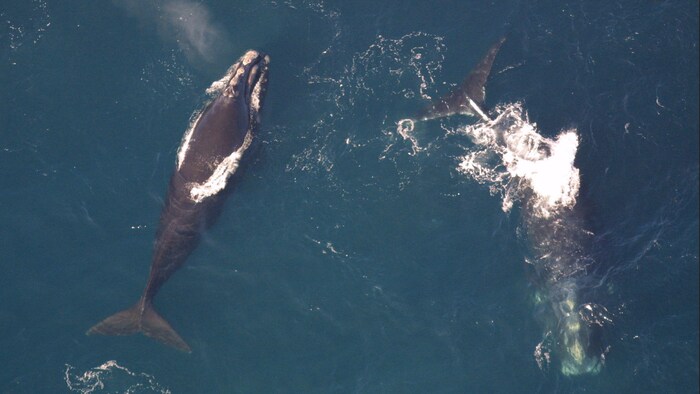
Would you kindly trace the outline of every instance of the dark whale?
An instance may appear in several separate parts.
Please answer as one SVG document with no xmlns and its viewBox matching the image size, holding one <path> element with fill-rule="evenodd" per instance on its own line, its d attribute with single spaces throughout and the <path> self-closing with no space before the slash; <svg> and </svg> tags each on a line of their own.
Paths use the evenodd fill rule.
<svg viewBox="0 0 700 394">
<path fill-rule="evenodd" d="M 502 45 L 505 41 L 505 37 L 502 37 L 490 47 L 486 54 L 479 63 L 475 66 L 462 83 L 449 94 L 435 101 L 421 111 L 418 116 L 418 120 L 427 120 L 459 114 L 477 116 L 484 120 L 490 120 L 482 108 L 485 98 L 485 87 L 494 61 Z"/>
<path fill-rule="evenodd" d="M 215 97 L 199 113 L 195 113 L 194 120 L 185 134 L 178 152 L 176 167 L 170 181 L 167 198 L 162 211 L 153 254 L 150 275 L 143 294 L 136 304 L 105 319 L 88 330 L 86 334 L 127 335 L 140 332 L 165 344 L 187 352 L 191 351 L 189 346 L 153 308 L 153 299 L 161 287 L 183 264 L 199 243 L 201 233 L 213 222 L 224 199 L 223 192 L 231 175 L 235 172 L 242 156 L 250 144 L 259 121 L 259 112 L 266 86 L 269 56 L 250 50 L 235 63 L 221 80 L 214 82 L 208 92 Z"/>
</svg>

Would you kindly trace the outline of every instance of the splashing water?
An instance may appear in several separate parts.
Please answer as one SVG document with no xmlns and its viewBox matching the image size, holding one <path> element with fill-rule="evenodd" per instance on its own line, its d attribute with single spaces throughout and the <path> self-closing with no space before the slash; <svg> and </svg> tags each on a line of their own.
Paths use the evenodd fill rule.
<svg viewBox="0 0 700 394">
<path fill-rule="evenodd" d="M 152 393 L 171 394 L 170 390 L 161 386 L 154 377 L 145 373 L 134 372 L 120 365 L 114 360 L 110 360 L 96 367 L 89 369 L 81 374 L 73 372 L 76 368 L 66 363 L 66 369 L 64 373 L 64 379 L 69 390 L 82 393 L 105 392 L 134 393 Z"/>
<path fill-rule="evenodd" d="M 521 234 L 527 242 L 528 248 L 525 259 L 536 273 L 540 307 L 537 316 L 543 326 L 543 341 L 535 347 L 534 355 L 539 367 L 547 370 L 553 357 L 559 360 L 561 373 L 565 375 L 595 374 L 601 370 L 607 350 L 601 351 L 594 331 L 611 322 L 603 307 L 580 301 L 581 290 L 588 281 L 586 276 L 592 260 L 586 255 L 584 246 L 593 234 L 585 230 L 575 208 L 580 186 L 579 170 L 574 165 L 579 141 L 576 130 L 564 130 L 554 138 L 546 138 L 539 133 L 535 124 L 530 122 L 520 103 L 497 106 L 493 119 L 451 130 L 443 127 L 449 134 L 466 135 L 474 145 L 459 160 L 458 171 L 488 187 L 492 195 L 501 196 L 503 212 L 509 212 L 515 203 L 521 204 Z M 397 126 L 397 133 L 413 144 L 413 154 L 422 150 L 412 133 L 414 124 L 401 120 Z"/>
<path fill-rule="evenodd" d="M 457 170 L 481 183 L 489 185 L 491 193 L 503 195 L 502 209 L 508 213 L 512 207 L 515 199 L 524 197 L 525 192 L 533 201 L 534 214 L 545 218 L 550 217 L 562 209 L 571 208 L 575 205 L 580 186 L 579 171 L 573 164 L 578 146 L 578 137 L 575 130 L 564 131 L 554 139 L 545 138 L 537 132 L 536 125 L 529 122 L 521 104 L 517 103 L 495 109 L 499 115 L 492 121 L 467 126 L 457 131 L 470 137 L 477 146 L 477 150 L 464 156 Z"/>
</svg>

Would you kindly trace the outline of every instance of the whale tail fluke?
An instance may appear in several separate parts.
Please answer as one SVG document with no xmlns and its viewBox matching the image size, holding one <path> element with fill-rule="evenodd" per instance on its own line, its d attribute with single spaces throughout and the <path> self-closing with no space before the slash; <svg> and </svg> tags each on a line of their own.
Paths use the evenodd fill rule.
<svg viewBox="0 0 700 394">
<path fill-rule="evenodd" d="M 104 335 L 130 335 L 140 332 L 164 344 L 185 352 L 191 352 L 190 348 L 187 344 L 170 325 L 170 324 L 157 313 L 150 302 L 141 301 L 130 308 L 119 312 L 105 319 L 88 330 L 85 335 L 101 334 Z"/>
<path fill-rule="evenodd" d="M 505 36 L 502 37 L 491 46 L 484 57 L 474 68 L 462 84 L 462 90 L 464 94 L 473 100 L 476 104 L 483 105 L 485 100 L 485 87 L 495 59 L 502 45 L 506 40 Z"/>
<path fill-rule="evenodd" d="M 482 59 L 472 70 L 463 82 L 449 94 L 435 101 L 418 113 L 418 120 L 426 120 L 450 116 L 456 114 L 462 114 L 481 117 L 484 120 L 490 120 L 482 108 L 485 98 L 485 87 L 495 59 L 502 45 L 505 41 L 507 37 L 503 36 L 490 47 L 486 54 Z"/>
</svg>

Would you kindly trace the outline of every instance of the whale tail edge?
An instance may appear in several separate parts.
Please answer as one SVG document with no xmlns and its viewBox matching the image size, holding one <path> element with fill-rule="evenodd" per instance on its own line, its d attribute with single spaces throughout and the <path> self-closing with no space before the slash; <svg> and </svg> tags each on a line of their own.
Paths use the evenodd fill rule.
<svg viewBox="0 0 700 394">
<path fill-rule="evenodd" d="M 116 313 L 108 317 L 89 329 L 85 335 L 91 335 L 96 334 L 117 336 L 130 335 L 140 332 L 164 344 L 175 348 L 184 352 L 190 353 L 191 349 L 188 345 L 177 333 L 164 318 L 157 313 L 150 302 L 140 301 L 132 307 Z"/>
<path fill-rule="evenodd" d="M 434 101 L 424 108 L 418 114 L 417 119 L 422 121 L 446 117 L 458 114 L 477 116 L 486 121 L 490 119 L 482 107 L 485 100 L 486 86 L 494 62 L 501 47 L 506 40 L 506 35 L 499 38 L 488 50 L 485 55 L 475 67 L 471 71 L 462 83 L 450 93 L 443 97 Z"/>
</svg>

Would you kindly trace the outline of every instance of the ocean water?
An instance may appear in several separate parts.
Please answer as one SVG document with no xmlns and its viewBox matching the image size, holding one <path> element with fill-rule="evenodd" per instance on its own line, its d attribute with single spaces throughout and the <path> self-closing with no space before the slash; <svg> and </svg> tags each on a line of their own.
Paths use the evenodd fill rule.
<svg viewBox="0 0 700 394">
<path fill-rule="evenodd" d="M 698 393 L 699 366 L 698 293 L 698 204 L 699 142 L 698 3 L 689 1 L 536 2 L 262 1 L 59 2 L 31 0 L 0 4 L 0 220 L 0 392 L 15 393 L 269 393 L 572 393 Z M 100 320 L 138 300 L 147 279 L 156 226 L 180 141 L 192 115 L 206 100 L 205 89 L 250 47 L 271 55 L 269 82 L 259 133 L 231 182 L 232 192 L 219 219 L 186 264 L 160 291 L 154 305 L 194 350 L 188 355 L 139 335 L 124 337 L 85 336 L 85 331 Z M 487 85 L 485 107 L 492 122 L 460 115 L 423 122 L 411 121 L 413 114 L 460 83 L 494 41 L 506 36 Z M 566 361 L 575 357 L 581 326 L 595 333 L 594 368 Z"/>
</svg>

